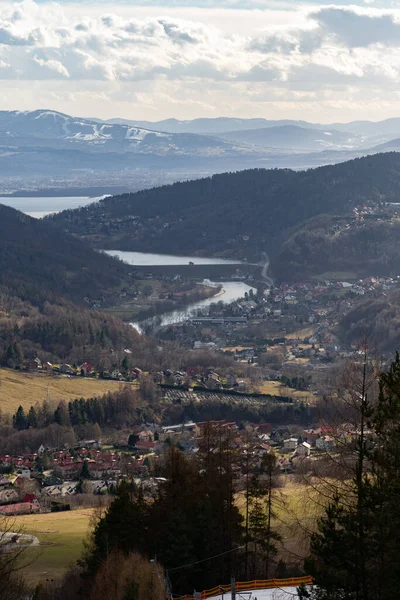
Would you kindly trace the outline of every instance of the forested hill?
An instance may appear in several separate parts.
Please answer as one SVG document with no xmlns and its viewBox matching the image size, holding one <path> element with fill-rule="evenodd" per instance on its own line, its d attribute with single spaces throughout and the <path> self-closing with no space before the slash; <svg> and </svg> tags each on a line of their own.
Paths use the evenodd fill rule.
<svg viewBox="0 0 400 600">
<path fill-rule="evenodd" d="M 281 246 L 303 222 L 322 214 L 339 215 L 350 212 L 354 207 L 366 204 L 379 204 L 382 200 L 395 201 L 400 199 L 400 153 L 387 153 L 362 158 L 335 165 L 304 171 L 258 169 L 218 175 L 211 177 L 109 198 L 88 207 L 63 212 L 49 218 L 70 232 L 86 236 L 94 246 L 112 249 L 151 251 L 182 254 L 195 253 L 206 255 L 219 253 L 240 258 L 254 258 L 263 250 L 273 255 L 278 253 Z"/>
<path fill-rule="evenodd" d="M 149 347 L 148 341 L 141 338 L 135 330 L 118 319 L 87 307 L 100 297 L 105 304 L 108 295 L 119 292 L 129 279 L 130 267 L 90 248 L 86 243 L 64 232 L 52 223 L 41 222 L 11 208 L 0 205 L 0 365 L 22 368 L 24 362 L 39 357 L 42 361 L 78 363 L 89 361 L 99 370 L 112 368 L 116 361 L 116 356 L 126 348 L 131 349 L 132 361 L 138 364 L 145 357 Z"/>
<path fill-rule="evenodd" d="M 128 276 L 128 267 L 107 256 L 92 249 L 89 245 L 66 233 L 53 224 L 34 219 L 10 207 L 0 205 L 0 285 L 5 286 L 17 296 L 32 303 L 38 303 L 42 297 L 47 301 L 61 296 L 82 305 L 84 296 L 94 300 L 120 287 L 124 277 Z"/>
</svg>

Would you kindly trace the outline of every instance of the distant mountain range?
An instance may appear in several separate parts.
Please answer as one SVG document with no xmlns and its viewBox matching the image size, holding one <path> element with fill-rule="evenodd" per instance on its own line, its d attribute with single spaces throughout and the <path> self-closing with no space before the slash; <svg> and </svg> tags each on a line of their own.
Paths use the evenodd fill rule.
<svg viewBox="0 0 400 600">
<path fill-rule="evenodd" d="M 270 120 L 259 118 L 253 119 L 224 118 L 200 118 L 186 121 L 174 119 L 168 119 L 154 122 L 148 121 L 117 119 L 110 119 L 108 123 L 114 123 L 139 126 L 147 129 L 175 133 L 188 133 L 218 135 L 235 131 L 242 131 L 287 126 L 292 126 L 324 131 L 329 130 L 342 131 L 366 138 L 371 138 L 388 136 L 389 139 L 395 136 L 400 136 L 400 118 L 392 118 L 377 122 L 367 121 L 355 121 L 347 123 L 332 123 L 328 124 L 312 123 L 301 120 Z"/>
<path fill-rule="evenodd" d="M 391 119 L 379 122 L 357 121 L 345 124 L 314 124 L 303 121 L 223 118 L 180 121 L 173 119 L 155 122 L 112 119 L 107 122 L 96 119 L 77 118 L 51 110 L 30 111 L 0 111 L 0 181 L 27 182 L 45 181 L 45 187 L 54 187 L 50 182 L 53 177 L 63 178 L 67 187 L 83 187 L 109 185 L 112 173 L 114 186 L 131 185 L 141 173 L 157 174 L 157 182 L 164 180 L 175 180 L 227 171 L 242 170 L 248 168 L 290 168 L 301 169 L 341 162 L 364 155 L 400 148 L 400 119 Z"/>
</svg>

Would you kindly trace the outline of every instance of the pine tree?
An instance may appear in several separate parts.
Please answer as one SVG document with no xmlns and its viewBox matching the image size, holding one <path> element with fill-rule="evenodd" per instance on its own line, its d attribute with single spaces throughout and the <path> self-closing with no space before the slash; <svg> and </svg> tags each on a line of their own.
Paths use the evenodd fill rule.
<svg viewBox="0 0 400 600">
<path fill-rule="evenodd" d="M 61 426 L 70 426 L 71 424 L 68 408 L 66 403 L 63 399 L 59 403 L 57 408 L 54 413 L 54 422 Z"/>
<path fill-rule="evenodd" d="M 32 405 L 28 413 L 27 422 L 27 426 L 28 428 L 32 427 L 33 428 L 37 428 L 38 424 L 36 411 L 34 407 Z"/>
<path fill-rule="evenodd" d="M 89 480 L 91 477 L 88 462 L 87 460 L 84 460 L 83 463 L 79 477 L 80 479 L 85 480 Z"/>
<path fill-rule="evenodd" d="M 360 426 L 354 450 L 357 457 L 351 487 L 347 486 L 345 491 L 338 490 L 318 524 L 318 531 L 311 536 L 311 554 L 305 567 L 315 578 L 316 587 L 308 596 L 317 600 L 333 600 L 337 598 L 345 600 L 390 600 L 397 595 L 400 585 L 400 576 L 398 566 L 398 557 L 400 550 L 400 519 L 397 500 L 400 496 L 400 360 L 397 356 L 387 373 L 381 374 L 379 380 L 379 395 L 376 403 L 371 403 L 364 392 L 359 393 Z M 366 363 L 364 363 L 364 376 L 366 371 Z"/>
<path fill-rule="evenodd" d="M 20 431 L 26 429 L 27 429 L 28 423 L 23 407 L 20 405 L 17 410 L 17 411 L 13 417 L 13 427 L 16 429 Z"/>
</svg>

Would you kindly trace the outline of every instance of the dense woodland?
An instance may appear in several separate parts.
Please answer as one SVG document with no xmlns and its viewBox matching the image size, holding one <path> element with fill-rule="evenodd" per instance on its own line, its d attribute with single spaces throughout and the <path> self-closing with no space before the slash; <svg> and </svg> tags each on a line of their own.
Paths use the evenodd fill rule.
<svg viewBox="0 0 400 600">
<path fill-rule="evenodd" d="M 400 272 L 400 222 L 384 223 L 380 222 L 366 223 L 350 231 L 335 235 L 330 233 L 334 224 L 334 220 L 325 216 L 313 219 L 300 228 L 282 245 L 281 250 L 274 260 L 274 268 L 276 273 L 284 273 L 284 277 L 288 279 L 309 278 L 320 274 L 332 272 L 345 272 L 361 278 L 371 276 L 393 276 Z"/>
<path fill-rule="evenodd" d="M 321 215 L 341 215 L 365 203 L 378 205 L 384 201 L 397 201 L 400 178 L 400 156 L 396 153 L 387 153 L 306 171 L 277 170 L 253 170 L 222 174 L 211 177 L 109 198 L 88 207 L 66 211 L 48 218 L 67 230 L 85 236 L 100 247 L 182 254 L 191 252 L 205 255 L 219 253 L 242 258 L 259 258 L 262 251 L 270 254 L 275 275 L 281 278 L 294 275 L 303 259 L 303 266 L 310 259 L 312 268 L 318 267 L 323 272 L 334 260 L 338 249 L 341 253 L 337 260 L 343 260 L 344 252 L 341 248 L 325 248 L 321 257 L 314 257 L 321 244 L 318 233 L 304 235 L 304 251 L 300 240 L 291 260 L 297 263 L 286 270 L 285 261 L 280 259 L 275 270 L 274 263 L 282 244 L 311 219 Z M 362 241 L 355 239 L 354 259 L 358 267 L 359 254 L 366 251 Z M 372 261 L 385 263 L 386 248 L 376 256 L 375 246 L 371 243 Z M 397 229 L 392 238 L 397 248 Z M 351 249 L 354 241 L 350 238 L 348 242 Z M 385 233 L 373 234 L 383 238 Z M 349 258 L 352 262 L 352 249 Z"/>
<path fill-rule="evenodd" d="M 115 260 L 107 255 L 93 251 L 86 243 L 63 232 L 52 223 L 40 221 L 4 205 L 0 205 L 0 284 L 16 296 L 33 304 L 39 306 L 45 301 L 56 302 L 60 296 L 82 304 L 85 296 L 93 301 L 116 290 L 129 275 L 129 268 L 124 263 Z"/>
<path fill-rule="evenodd" d="M 129 267 L 107 255 L 94 251 L 85 243 L 63 232 L 51 223 L 44 223 L 29 217 L 11 208 L 0 205 L 0 364 L 11 367 L 21 367 L 25 359 L 33 360 L 36 356 L 48 361 L 74 363 L 89 361 L 99 370 L 112 368 L 120 362 L 119 352 L 127 348 L 132 349 L 132 356 L 145 361 L 151 349 L 151 344 L 118 319 L 89 308 L 92 301 L 100 298 L 104 300 L 121 290 L 129 278 Z"/>
</svg>

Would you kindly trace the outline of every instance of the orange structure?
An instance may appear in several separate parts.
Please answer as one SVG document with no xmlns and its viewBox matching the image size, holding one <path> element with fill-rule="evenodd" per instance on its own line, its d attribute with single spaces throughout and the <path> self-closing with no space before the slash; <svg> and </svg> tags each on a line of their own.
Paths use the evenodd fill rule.
<svg viewBox="0 0 400 600">
<path fill-rule="evenodd" d="M 312 576 L 304 576 L 302 577 L 298 577 L 282 579 L 256 580 L 248 582 L 235 582 L 235 588 L 236 592 L 260 590 L 289 587 L 297 587 L 301 585 L 312 585 Z M 220 585 L 208 590 L 205 590 L 198 595 L 203 600 L 216 596 L 221 595 L 222 592 L 226 593 L 230 593 L 231 589 L 231 584 L 224 585 Z M 179 600 L 197 600 L 193 595 L 184 595 L 176 599 Z"/>
</svg>

